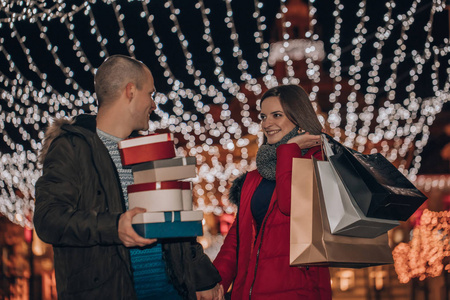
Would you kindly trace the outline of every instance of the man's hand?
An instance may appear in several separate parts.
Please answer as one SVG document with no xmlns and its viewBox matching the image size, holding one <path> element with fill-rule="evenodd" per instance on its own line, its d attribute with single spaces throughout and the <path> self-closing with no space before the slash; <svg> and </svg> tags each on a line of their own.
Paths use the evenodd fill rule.
<svg viewBox="0 0 450 300">
<path fill-rule="evenodd" d="M 156 239 L 150 239 L 144 238 L 138 235 L 132 227 L 132 218 L 137 214 L 146 212 L 146 209 L 136 207 L 122 214 L 119 219 L 118 230 L 119 237 L 120 239 L 126 247 L 133 247 L 137 246 L 142 247 L 149 245 L 157 241 Z"/>
<path fill-rule="evenodd" d="M 197 300 L 224 300 L 224 294 L 223 287 L 221 284 L 217 284 L 215 287 L 209 290 L 202 291 L 200 292 L 196 292 Z"/>
</svg>

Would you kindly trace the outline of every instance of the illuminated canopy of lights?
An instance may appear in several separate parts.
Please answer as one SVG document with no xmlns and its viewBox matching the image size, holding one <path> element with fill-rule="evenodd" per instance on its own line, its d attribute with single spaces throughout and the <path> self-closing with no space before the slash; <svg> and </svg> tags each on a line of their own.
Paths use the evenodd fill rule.
<svg viewBox="0 0 450 300">
<path fill-rule="evenodd" d="M 102 1 L 98 0 L 66 2 L 58 0 L 38 1 L 0 1 L 0 92 L 1 102 L 0 121 L 2 132 L 1 151 L 0 212 L 18 224 L 32 226 L 30 219 L 33 209 L 34 185 L 40 174 L 37 157 L 45 129 L 53 117 L 60 118 L 96 111 L 92 85 L 95 68 L 109 55 L 118 53 L 127 54 L 143 61 L 153 69 L 159 92 L 156 97 L 159 108 L 149 130 L 169 130 L 178 134 L 180 145 L 178 154 L 196 156 L 199 164 L 194 190 L 198 208 L 218 215 L 235 211 L 225 193 L 229 179 L 255 166 L 255 145 L 260 135 L 258 121 L 254 116 L 255 107 L 249 105 L 249 92 L 258 99 L 266 89 L 279 84 L 295 83 L 304 84 L 299 78 L 306 78 L 314 106 L 320 103 L 326 79 L 331 80 L 332 88 L 325 100 L 331 106 L 321 118 L 328 123 L 336 138 L 360 151 L 381 143 L 381 152 L 392 161 L 399 161 L 399 168 L 413 180 L 420 169 L 421 153 L 429 138 L 429 128 L 449 97 L 449 38 L 435 39 L 435 19 L 446 15 L 444 1 L 381 1 L 374 5 L 382 6 L 383 14 L 372 14 L 367 1 L 309 1 L 309 28 L 301 38 L 291 36 L 293 23 L 288 16 L 289 3 L 282 0 L 274 12 L 267 9 L 269 1 L 258 0 L 238 1 Z M 270 46 L 268 27 L 270 17 L 281 24 L 281 36 Z M 275 63 L 282 61 L 285 71 L 283 76 L 274 76 Z M 294 63 L 304 59 L 306 66 L 299 75 Z M 249 15 L 244 24 L 235 17 L 243 11 Z M 424 24 L 416 21 L 416 16 L 428 13 Z M 238 102 L 240 109 L 238 114 L 231 112 L 231 105 Z M 243 26 L 252 31 L 250 40 L 242 31 Z M 245 52 L 244 44 L 251 44 L 255 51 Z M 421 92 L 421 85 L 429 86 L 429 93 Z M 191 22 L 185 22 L 184 11 L 190 14 Z M 195 23 L 199 30 L 193 32 L 188 29 Z M 319 30 L 324 18 L 330 23 Z M 412 150 L 413 158 L 410 164 L 407 156 Z M 350 93 L 344 94 L 344 86 L 350 87 Z M 169 35 L 176 43 L 167 43 Z M 203 56 L 196 50 L 203 47 Z M 421 43 L 410 44 L 411 39 Z"/>
</svg>

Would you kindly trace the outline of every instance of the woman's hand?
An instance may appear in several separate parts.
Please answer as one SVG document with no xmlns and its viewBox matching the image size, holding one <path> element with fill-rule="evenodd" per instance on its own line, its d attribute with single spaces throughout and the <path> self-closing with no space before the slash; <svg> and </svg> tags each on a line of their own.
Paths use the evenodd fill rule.
<svg viewBox="0 0 450 300">
<path fill-rule="evenodd" d="M 312 135 L 307 132 L 306 133 L 296 136 L 290 139 L 287 143 L 296 143 L 300 148 L 301 149 L 305 149 L 320 145 L 321 143 L 321 136 L 319 135 Z"/>
</svg>

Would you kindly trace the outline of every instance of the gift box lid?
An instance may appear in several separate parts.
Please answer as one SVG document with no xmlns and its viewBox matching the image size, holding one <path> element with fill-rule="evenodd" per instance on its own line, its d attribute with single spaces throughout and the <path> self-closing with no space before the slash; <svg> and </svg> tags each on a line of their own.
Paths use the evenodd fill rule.
<svg viewBox="0 0 450 300">
<path fill-rule="evenodd" d="M 128 193 L 132 193 L 148 191 L 159 190 L 164 190 L 177 189 L 181 190 L 183 186 L 181 181 L 164 181 L 162 182 L 158 182 L 144 183 L 128 185 L 127 188 Z"/>
<path fill-rule="evenodd" d="M 118 148 L 121 149 L 132 147 L 142 146 L 143 145 L 157 143 L 171 141 L 175 140 L 172 133 L 165 133 L 163 134 L 152 134 L 138 137 L 130 138 L 123 140 L 118 143 Z"/>
<path fill-rule="evenodd" d="M 175 157 L 176 153 L 175 152 L 174 141 L 162 141 L 164 142 L 151 143 L 143 144 L 138 146 L 134 146 L 122 148 L 119 149 L 120 154 L 123 167 L 124 166 L 134 165 L 136 164 L 165 159 L 169 159 Z"/>
<path fill-rule="evenodd" d="M 187 156 L 189 157 L 177 157 L 168 159 L 164 159 L 153 161 L 137 164 L 132 166 L 132 171 L 135 172 L 151 169 L 162 168 L 181 166 L 191 165 L 195 165 L 196 163 L 196 158 L 192 156 Z"/>
<path fill-rule="evenodd" d="M 137 215 L 133 217 L 132 224 L 152 223 L 175 222 L 202 221 L 203 217 L 203 211 L 174 211 L 172 212 L 148 212 Z"/>
</svg>

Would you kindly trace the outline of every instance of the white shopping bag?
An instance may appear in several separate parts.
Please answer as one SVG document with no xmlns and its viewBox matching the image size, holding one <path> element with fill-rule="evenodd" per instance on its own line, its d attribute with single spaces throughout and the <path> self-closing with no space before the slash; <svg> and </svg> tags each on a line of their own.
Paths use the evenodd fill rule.
<svg viewBox="0 0 450 300">
<path fill-rule="evenodd" d="M 399 225 L 399 221 L 385 219 L 371 218 L 365 216 L 355 201 L 345 188 L 340 178 L 329 161 L 316 161 L 315 159 L 314 163 L 317 174 L 319 187 L 319 192 L 325 204 L 328 219 L 331 233 L 336 234 L 349 236 L 371 238 L 376 237 Z M 326 138 L 323 138 L 323 145 L 325 154 L 328 158 L 334 154 Z"/>
</svg>

